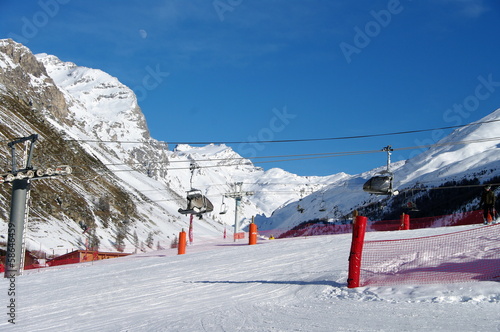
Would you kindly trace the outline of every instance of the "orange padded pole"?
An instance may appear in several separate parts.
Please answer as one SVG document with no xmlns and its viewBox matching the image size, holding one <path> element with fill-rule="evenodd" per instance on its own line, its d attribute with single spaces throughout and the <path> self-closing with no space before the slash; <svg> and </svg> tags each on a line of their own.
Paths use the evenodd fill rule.
<svg viewBox="0 0 500 332">
<path fill-rule="evenodd" d="M 258 232 L 257 230 L 257 226 L 255 223 L 251 223 L 249 226 L 249 245 L 253 245 L 257 244 L 257 236 Z"/>
<path fill-rule="evenodd" d="M 186 233 L 183 229 L 179 234 L 178 249 L 178 255 L 185 254 L 186 250 L 186 241 L 187 243 Z"/>
</svg>

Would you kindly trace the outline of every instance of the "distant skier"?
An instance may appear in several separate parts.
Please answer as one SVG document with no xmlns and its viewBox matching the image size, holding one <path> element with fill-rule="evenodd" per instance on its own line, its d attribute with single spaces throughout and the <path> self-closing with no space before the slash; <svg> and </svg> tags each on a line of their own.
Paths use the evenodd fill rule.
<svg viewBox="0 0 500 332">
<path fill-rule="evenodd" d="M 495 200 L 496 198 L 494 193 L 491 189 L 491 185 L 486 185 L 483 192 L 481 196 L 480 206 L 482 206 L 483 210 L 483 214 L 484 224 L 487 224 L 492 222 L 495 217 Z"/>
</svg>

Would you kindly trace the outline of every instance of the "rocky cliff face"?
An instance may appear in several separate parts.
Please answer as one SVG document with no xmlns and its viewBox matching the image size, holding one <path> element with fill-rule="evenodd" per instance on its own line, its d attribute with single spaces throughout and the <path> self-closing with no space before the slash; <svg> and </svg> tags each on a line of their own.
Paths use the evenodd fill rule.
<svg viewBox="0 0 500 332">
<path fill-rule="evenodd" d="M 36 58 L 29 49 L 9 39 L 5 40 L 0 40 L 0 63 L 4 63 L 0 68 L 0 83 L 9 88 L 15 88 L 16 95 L 21 99 L 28 103 L 28 106 L 34 109 L 46 111 L 55 118 L 65 123 L 68 115 L 68 108 L 64 96 L 54 83 L 47 73 L 45 67 Z"/>
</svg>

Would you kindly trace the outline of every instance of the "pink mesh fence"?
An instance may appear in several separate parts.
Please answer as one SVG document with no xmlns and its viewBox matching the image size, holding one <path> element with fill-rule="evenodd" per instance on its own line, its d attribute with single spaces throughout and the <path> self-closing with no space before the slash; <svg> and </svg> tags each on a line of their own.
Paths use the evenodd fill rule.
<svg viewBox="0 0 500 332">
<path fill-rule="evenodd" d="M 417 284 L 448 283 L 478 281 L 500 281 L 500 224 L 488 226 L 479 226 L 473 229 L 441 235 L 409 239 L 377 241 L 365 241 L 363 250 L 361 267 L 360 286 L 371 286 L 405 284 Z"/>
<path fill-rule="evenodd" d="M 457 226 L 475 224 L 479 224 L 483 222 L 483 211 L 480 210 L 439 216 L 415 218 L 411 217 L 410 220 L 410 229 L 433 228 L 438 227 Z M 369 221 L 367 231 L 393 231 L 401 229 L 401 218 L 396 220 Z"/>
<path fill-rule="evenodd" d="M 498 269 L 491 271 L 486 269 L 493 264 L 500 265 L 498 254 L 499 239 L 493 236 L 470 234 L 457 239 L 450 235 L 446 236 L 450 238 L 433 237 L 409 240 L 375 241 L 366 242 L 362 260 L 362 285 L 376 285 L 402 283 L 411 283 L 448 282 L 469 280 L 500 280 Z M 290 230 L 279 229 L 265 230 L 258 230 L 258 234 L 270 238 L 302 237 L 320 235 L 352 233 L 353 226 L 349 221 L 339 222 L 328 222 L 324 221 L 305 224 Z M 410 229 L 453 226 L 475 224 L 482 224 L 482 210 L 442 216 L 410 219 Z M 366 231 L 396 231 L 402 229 L 402 219 L 395 220 L 369 221 Z M 39 265 L 25 266 L 25 270 L 57 265 L 78 263 L 79 259 L 53 260 L 45 265 Z M 482 255 L 482 248 L 494 249 L 490 256 Z M 461 252 L 460 245 L 466 247 L 470 244 L 469 252 Z M 480 231 L 491 229 L 490 227 L 479 227 Z M 0 262 L 0 273 L 4 270 L 2 262 Z M 496 228 L 491 231 L 500 233 L 500 229 Z M 471 245 L 470 242 L 475 239 L 476 243 Z M 492 239 L 490 243 L 484 239 Z M 475 252 L 476 256 L 471 254 Z"/>
<path fill-rule="evenodd" d="M 332 223 L 322 222 L 313 222 L 301 225 L 290 230 L 277 229 L 267 230 L 259 230 L 259 234 L 270 237 L 271 236 L 279 238 L 298 237 L 321 235 L 352 233 L 352 223 L 345 221 Z M 416 218 L 410 218 L 410 229 L 415 229 L 441 227 L 456 226 L 476 224 L 483 224 L 483 210 L 473 211 L 440 216 Z M 395 231 L 403 229 L 402 219 L 392 220 L 370 221 L 369 220 L 366 231 Z"/>
<path fill-rule="evenodd" d="M 263 231 L 259 230 L 259 234 L 267 236 L 276 236 L 279 238 L 300 237 L 320 235 L 340 234 L 352 232 L 352 224 L 326 224 L 310 223 L 296 229 L 286 230 L 282 230 L 276 229 Z"/>
</svg>

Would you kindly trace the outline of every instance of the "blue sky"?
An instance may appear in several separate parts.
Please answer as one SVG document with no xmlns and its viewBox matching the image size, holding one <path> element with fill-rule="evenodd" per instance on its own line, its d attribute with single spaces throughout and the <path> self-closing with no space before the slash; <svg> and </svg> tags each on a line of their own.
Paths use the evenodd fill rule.
<svg viewBox="0 0 500 332">
<path fill-rule="evenodd" d="M 168 142 L 241 142 L 228 145 L 246 157 L 328 153 L 377 150 L 391 144 L 395 149 L 434 143 L 449 131 L 429 131 L 413 134 L 337 140 L 279 143 L 261 143 L 270 140 L 292 140 L 359 136 L 463 125 L 479 119 L 500 107 L 500 4 L 495 0 L 375 0 L 347 1 L 325 0 L 194 0 L 135 1 L 127 0 L 92 1 L 68 0 L 12 1 L 0 0 L 0 38 L 11 38 L 26 45 L 35 53 L 49 53 L 82 66 L 100 69 L 116 77 L 136 92 L 153 138 Z M 386 156 L 382 153 L 316 159 L 257 164 L 265 168 L 278 167 L 300 175 L 328 175 L 343 171 L 353 175 L 385 164 Z M 415 154 L 417 150 L 394 151 L 393 160 L 404 160 Z"/>
</svg>

